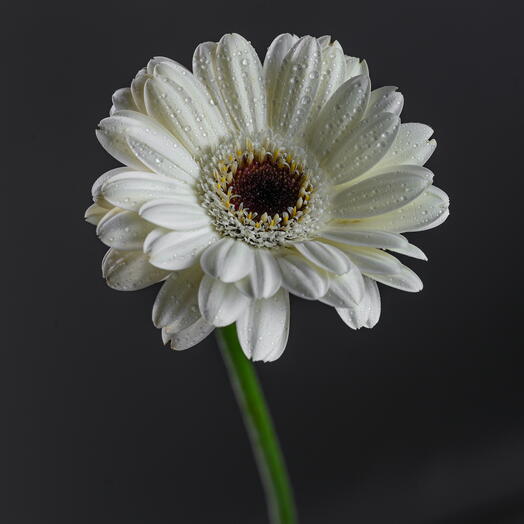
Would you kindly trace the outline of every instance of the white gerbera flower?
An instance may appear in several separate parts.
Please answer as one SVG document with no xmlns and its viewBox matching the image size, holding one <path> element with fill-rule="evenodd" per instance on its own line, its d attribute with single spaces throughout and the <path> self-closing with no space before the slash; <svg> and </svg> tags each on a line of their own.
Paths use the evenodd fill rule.
<svg viewBox="0 0 524 524">
<path fill-rule="evenodd" d="M 93 185 L 94 204 L 87 210 L 86 219 L 97 226 L 97 234 L 110 248 L 103 260 L 103 274 L 111 288 L 134 291 L 164 280 L 153 309 L 153 321 L 174 349 L 186 349 L 198 343 L 216 327 L 235 323 L 244 353 L 253 360 L 275 361 L 285 349 L 289 328 L 289 293 L 333 306 L 346 324 L 353 328 L 375 326 L 381 312 L 377 282 L 410 292 L 422 289 L 420 278 L 387 251 L 424 259 L 424 254 L 400 233 L 425 230 L 441 224 L 448 215 L 448 196 L 432 185 L 433 173 L 423 166 L 437 146 L 430 128 L 422 124 L 400 124 L 403 97 L 393 86 L 371 90 L 366 62 L 345 55 L 340 44 L 327 37 L 280 35 L 270 45 L 263 65 L 249 42 L 237 34 L 227 34 L 217 43 L 202 43 L 195 51 L 192 73 L 178 63 L 163 57 L 153 58 L 128 87 L 115 92 L 110 116 L 101 121 L 96 135 L 104 148 L 126 166 L 104 173 Z"/>
</svg>

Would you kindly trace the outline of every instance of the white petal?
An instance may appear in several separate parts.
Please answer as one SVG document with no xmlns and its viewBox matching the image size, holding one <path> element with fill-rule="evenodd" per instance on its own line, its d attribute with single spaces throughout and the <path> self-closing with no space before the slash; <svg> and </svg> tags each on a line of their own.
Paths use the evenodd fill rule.
<svg viewBox="0 0 524 524">
<path fill-rule="evenodd" d="M 251 272 L 254 266 L 254 262 L 255 254 L 253 249 L 244 242 L 227 237 L 220 240 L 207 248 L 201 257 L 200 264 L 205 272 L 215 278 L 227 283 L 239 281 Z"/>
<path fill-rule="evenodd" d="M 403 248 L 409 244 L 406 238 L 398 234 L 380 231 L 359 230 L 342 225 L 332 224 L 318 234 L 320 238 L 330 240 L 334 242 L 356 246 L 375 247 L 384 249 Z"/>
<path fill-rule="evenodd" d="M 91 192 L 92 194 L 93 201 L 103 207 L 110 208 L 114 206 L 103 197 L 102 190 L 103 185 L 107 180 L 115 175 L 122 173 L 128 173 L 132 171 L 128 168 L 124 167 L 122 168 L 118 168 L 107 171 L 97 178 L 93 184 Z"/>
<path fill-rule="evenodd" d="M 267 250 L 259 248 L 254 251 L 253 266 L 249 275 L 236 283 L 237 287 L 245 294 L 250 297 L 257 298 L 266 298 L 270 297 L 276 293 L 280 287 L 282 282 L 282 276 L 280 268 L 273 255 Z"/>
<path fill-rule="evenodd" d="M 144 101 L 144 87 L 145 83 L 149 77 L 146 68 L 142 68 L 137 74 L 133 80 L 131 84 L 131 91 L 134 102 L 136 106 L 140 112 L 145 113 L 146 111 Z"/>
<path fill-rule="evenodd" d="M 321 65 L 320 60 L 320 50 L 317 40 L 309 35 L 298 40 L 286 55 L 277 74 L 279 78 L 275 92 L 270 124 L 276 132 L 289 137 L 295 136 L 302 132 L 306 122 L 318 89 Z"/>
<path fill-rule="evenodd" d="M 373 328 L 378 322 L 380 318 L 381 312 L 381 301 L 380 294 L 377 283 L 373 280 L 369 278 L 365 277 L 364 280 L 366 288 L 366 292 L 370 302 L 368 318 L 364 326 L 368 328 Z"/>
<path fill-rule="evenodd" d="M 96 133 L 101 145 L 113 156 L 122 163 L 139 170 L 150 169 L 160 174 L 172 177 L 185 182 L 192 183 L 199 172 L 199 168 L 187 150 L 168 132 L 149 117 L 133 111 L 118 111 L 112 116 L 102 120 Z"/>
<path fill-rule="evenodd" d="M 164 65 L 172 66 L 177 69 L 188 74 L 192 74 L 189 70 L 182 65 L 175 61 L 169 58 L 161 56 L 156 56 L 151 59 L 148 63 L 146 69 L 149 77 L 153 76 L 157 67 Z"/>
<path fill-rule="evenodd" d="M 400 269 L 397 273 L 398 274 L 390 275 L 369 274 L 365 275 L 375 280 L 386 285 L 408 292 L 419 292 L 423 287 L 422 281 L 420 279 L 410 268 L 401 264 Z"/>
<path fill-rule="evenodd" d="M 163 338 L 170 341 L 171 347 L 174 350 L 179 351 L 191 348 L 196 345 L 209 335 L 214 330 L 214 326 L 210 325 L 206 320 L 201 317 L 194 323 L 190 326 L 180 331 L 173 333 L 169 330 L 169 326 L 163 329 Z"/>
<path fill-rule="evenodd" d="M 110 210 L 110 209 L 101 206 L 97 204 L 93 204 L 86 209 L 84 217 L 87 222 L 96 226 L 102 219 Z"/>
<path fill-rule="evenodd" d="M 430 223 L 426 223 L 426 224 L 416 229 L 416 231 L 421 231 L 429 229 L 434 228 L 442 224 L 449 216 L 449 209 L 445 209 L 447 210 L 440 216 L 437 219 Z"/>
<path fill-rule="evenodd" d="M 344 184 L 362 175 L 380 161 L 390 148 L 396 137 L 400 123 L 399 119 L 396 115 L 389 113 L 382 113 L 372 118 L 370 122 L 364 122 L 353 130 L 348 140 L 339 142 L 324 162 L 325 167 L 332 173 L 332 181 L 336 184 Z"/>
<path fill-rule="evenodd" d="M 216 51 L 216 68 L 217 76 L 215 80 L 219 85 L 225 105 L 231 118 L 237 125 L 239 129 L 252 133 L 263 130 L 267 127 L 266 108 L 266 95 L 262 75 L 262 66 L 257 54 L 248 41 L 238 34 L 225 34 L 219 42 Z"/>
<path fill-rule="evenodd" d="M 191 157 L 187 150 L 169 135 L 162 133 L 162 134 L 136 127 L 127 129 L 127 134 L 126 141 L 129 147 L 136 157 L 141 160 L 143 164 L 156 173 L 187 183 L 192 184 L 198 175 L 199 169 L 197 165 Z"/>
<path fill-rule="evenodd" d="M 398 87 L 386 86 L 372 91 L 369 99 L 364 118 L 369 119 L 378 114 L 384 112 L 388 112 L 399 116 L 403 108 L 404 100 L 403 95 L 396 91 Z"/>
<path fill-rule="evenodd" d="M 397 273 L 400 269 L 401 263 L 393 256 L 380 249 L 347 246 L 344 250 L 347 255 L 354 264 L 357 265 L 362 273 L 391 274 Z"/>
<path fill-rule="evenodd" d="M 324 35 L 322 36 L 317 38 L 319 45 L 322 51 L 328 47 L 331 42 L 331 35 Z"/>
<path fill-rule="evenodd" d="M 210 224 L 210 217 L 200 205 L 186 195 L 179 197 L 173 196 L 169 198 L 165 198 L 150 200 L 143 204 L 138 212 L 145 220 L 162 227 L 175 230 L 188 230 L 197 229 Z"/>
<path fill-rule="evenodd" d="M 203 274 L 198 265 L 186 269 L 172 273 L 162 286 L 156 298 L 153 308 L 153 323 L 158 328 L 168 327 L 169 332 L 173 333 L 187 328 L 196 322 L 201 316 L 198 306 L 198 291 Z"/>
<path fill-rule="evenodd" d="M 319 40 L 319 44 L 321 47 L 321 64 L 320 79 L 315 99 L 308 118 L 308 124 L 316 127 L 317 123 L 316 118 L 321 110 L 334 93 L 345 80 L 346 74 L 346 64 L 344 52 L 340 44 L 336 41 L 328 45 L 323 46 Z"/>
<path fill-rule="evenodd" d="M 402 207 L 418 197 L 432 183 L 433 173 L 424 167 L 407 165 L 399 166 L 395 169 L 364 180 L 338 192 L 333 199 L 333 213 L 335 217 L 353 219 L 370 217 L 383 214 Z"/>
<path fill-rule="evenodd" d="M 217 143 L 218 139 L 225 134 L 224 128 L 220 114 L 216 107 L 210 104 L 209 95 L 197 79 L 183 67 L 173 63 L 160 63 L 155 68 L 155 77 L 147 81 L 145 88 L 145 102 L 149 114 L 155 118 L 171 131 L 190 152 L 194 154 L 202 148 Z"/>
<path fill-rule="evenodd" d="M 203 317 L 211 324 L 218 327 L 228 325 L 236 321 L 249 305 L 250 299 L 239 291 L 235 285 L 226 283 L 205 274 L 200 285 L 198 296 L 199 307 Z"/>
<path fill-rule="evenodd" d="M 307 259 L 314 264 L 320 267 L 336 274 L 343 274 L 349 272 L 352 266 L 351 263 L 345 254 L 340 250 L 334 246 L 322 242 L 314 241 L 307 241 L 294 244 L 294 247 Z"/>
<path fill-rule="evenodd" d="M 235 124 L 231 118 L 219 85 L 217 81 L 216 54 L 218 44 L 214 42 L 206 42 L 200 44 L 196 49 L 193 58 L 193 71 L 195 76 L 207 89 L 210 95 L 210 103 L 217 106 L 227 128 L 231 129 L 235 129 Z"/>
<path fill-rule="evenodd" d="M 140 170 L 148 169 L 134 154 L 130 149 L 126 141 L 125 128 L 120 121 L 115 119 L 114 115 L 104 119 L 99 124 L 99 128 L 95 132 L 98 139 L 103 148 L 116 159 L 127 166 Z"/>
<path fill-rule="evenodd" d="M 130 211 L 115 209 L 108 213 L 99 223 L 97 229 L 97 234 L 101 241 L 108 246 L 116 249 L 125 250 L 136 250 L 141 251 L 145 238 L 154 227 L 134 212 Z"/>
<path fill-rule="evenodd" d="M 428 259 L 424 252 L 416 246 L 410 243 L 407 244 L 407 245 L 400 248 L 389 248 L 390 250 L 398 253 L 403 255 L 422 260 L 427 261 Z"/>
<path fill-rule="evenodd" d="M 348 56 L 346 54 L 346 80 L 350 79 L 350 78 L 364 74 L 369 76 L 369 70 L 366 61 L 364 60 L 361 61 L 359 58 Z"/>
<path fill-rule="evenodd" d="M 283 60 L 291 48 L 298 40 L 297 36 L 289 34 L 281 34 L 275 38 L 269 47 L 263 65 L 263 72 L 266 86 L 268 110 L 268 116 L 269 122 L 272 122 L 272 116 L 274 107 L 275 94 L 281 80 L 280 73 Z"/>
<path fill-rule="evenodd" d="M 401 232 L 421 231 L 436 227 L 442 223 L 448 216 L 449 199 L 443 191 L 434 186 L 429 186 L 419 197 L 408 204 L 392 212 L 363 220 L 353 225 L 359 229 L 380 230 L 403 233 Z"/>
<path fill-rule="evenodd" d="M 201 106 L 204 113 L 200 115 L 200 121 L 196 118 L 198 126 L 205 126 L 209 131 L 209 136 L 214 134 L 218 139 L 228 133 L 222 114 L 216 105 L 212 100 L 210 93 L 202 83 L 197 78 L 178 63 L 171 61 L 169 63 L 164 62 L 156 66 L 154 70 L 154 76 L 160 79 L 169 79 L 171 85 L 175 84 L 178 92 L 180 87 L 187 92 L 190 97 L 195 98 L 194 102 Z M 184 104 L 193 103 L 193 99 L 186 102 L 184 98 Z"/>
<path fill-rule="evenodd" d="M 415 123 L 406 123 L 401 125 L 397 136 L 393 144 L 387 153 L 376 167 L 381 168 L 386 166 L 403 164 L 424 165 L 432 154 L 436 147 L 436 140 L 429 140 L 434 131 L 427 125 Z"/>
<path fill-rule="evenodd" d="M 381 309 L 380 295 L 376 282 L 366 277 L 364 278 L 365 286 L 365 296 L 361 303 L 349 308 L 336 308 L 336 310 L 342 320 L 349 326 L 354 329 L 358 329 L 362 327 L 372 328 L 379 320 Z"/>
<path fill-rule="evenodd" d="M 345 308 L 352 307 L 361 302 L 364 298 L 365 292 L 364 280 L 360 271 L 355 265 L 352 270 L 342 275 L 330 275 L 329 290 L 324 296 L 319 298 L 320 301 L 331 306 Z"/>
<path fill-rule="evenodd" d="M 149 253 L 153 244 L 159 240 L 162 236 L 166 234 L 166 229 L 160 227 L 153 230 L 149 233 L 144 241 L 143 248 L 143 253 Z"/>
<path fill-rule="evenodd" d="M 121 88 L 114 93 L 112 97 L 112 102 L 113 104 L 110 110 L 110 115 L 117 111 L 126 110 L 135 111 L 139 111 L 139 110 L 134 101 L 132 93 L 130 88 Z"/>
<path fill-rule="evenodd" d="M 254 361 L 273 361 L 280 357 L 285 348 L 289 333 L 290 310 L 288 291 L 281 289 L 270 298 L 252 301 L 243 314 L 237 321 L 237 332 L 241 346 L 246 356 Z"/>
<path fill-rule="evenodd" d="M 369 97 L 370 87 L 369 77 L 362 75 L 353 78 L 341 85 L 326 104 L 320 113 L 312 128 L 308 142 L 321 160 L 336 152 L 348 142 L 355 127 L 359 122 L 363 114 Z"/>
<path fill-rule="evenodd" d="M 167 177 L 152 173 L 127 170 L 120 172 L 106 180 L 103 185 L 101 191 L 105 199 L 115 206 L 129 210 L 138 211 L 143 204 L 148 201 L 168 196 L 174 197 L 187 198 L 189 203 L 193 202 L 195 199 L 191 189 L 185 184 L 179 182 L 172 178 Z"/>
<path fill-rule="evenodd" d="M 166 277 L 169 273 L 151 265 L 146 257 L 142 252 L 136 251 L 119 251 L 111 248 L 106 254 L 102 262 L 102 273 L 109 286 L 114 289 L 124 291 L 133 291 L 145 288 L 160 281 Z"/>
<path fill-rule="evenodd" d="M 321 269 L 316 268 L 302 257 L 297 255 L 289 254 L 278 258 L 278 261 L 282 274 L 283 287 L 295 295 L 305 299 L 314 300 L 325 295 L 329 287 L 329 279 L 327 273 Z"/>
<path fill-rule="evenodd" d="M 355 307 L 343 308 L 339 307 L 335 308 L 337 313 L 344 322 L 347 325 L 353 329 L 358 329 L 364 326 L 366 320 L 369 313 L 369 299 L 365 298 L 361 303 L 354 306 Z"/>
<path fill-rule="evenodd" d="M 157 267 L 168 270 L 175 270 L 184 269 L 196 263 L 204 249 L 217 239 L 216 235 L 208 226 L 203 228 L 186 231 L 174 231 L 159 236 L 155 230 L 149 235 L 154 235 L 153 240 L 146 238 L 144 245 L 144 249 L 150 258 L 150 262 Z"/>
</svg>

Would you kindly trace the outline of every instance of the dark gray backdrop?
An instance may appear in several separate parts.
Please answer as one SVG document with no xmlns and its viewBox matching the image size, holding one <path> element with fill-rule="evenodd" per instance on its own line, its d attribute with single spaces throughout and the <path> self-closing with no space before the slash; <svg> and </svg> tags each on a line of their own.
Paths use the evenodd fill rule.
<svg viewBox="0 0 524 524">
<path fill-rule="evenodd" d="M 98 175 L 117 164 L 98 146 L 93 128 L 108 111 L 113 90 L 126 85 L 152 55 L 166 55 L 189 65 L 195 45 L 234 30 L 248 37 L 261 55 L 278 32 L 335 36 L 350 54 L 368 59 L 374 85 L 399 85 L 406 98 L 403 121 L 420 121 L 433 125 L 439 145 L 428 166 L 436 172 L 436 183 L 451 195 L 452 217 L 439 229 L 410 237 L 429 254 L 430 262 L 408 262 L 424 279 L 425 289 L 416 296 L 382 287 L 383 316 L 374 330 L 353 332 L 326 305 L 293 301 L 291 337 L 285 354 L 277 363 L 257 366 L 274 415 L 296 491 L 302 524 L 515 524 L 524 522 L 524 398 L 522 349 L 517 347 L 522 321 L 521 209 L 522 205 L 522 54 L 520 18 L 515 2 L 477 3 L 368 2 L 307 4 L 303 2 L 171 3 L 127 2 L 102 7 L 90 2 L 68 4 L 68 14 L 58 4 L 11 4 L 1 32 L 8 61 L 3 68 L 4 99 L 3 154 L 4 262 L 3 282 L 8 336 L 2 350 L 2 439 L 0 520 L 7 524 L 266 523 L 262 493 L 245 434 L 213 337 L 184 353 L 165 350 L 149 318 L 156 288 L 129 294 L 112 291 L 103 283 L 99 268 L 104 249 L 82 217 L 90 201 L 90 186 Z"/>
</svg>

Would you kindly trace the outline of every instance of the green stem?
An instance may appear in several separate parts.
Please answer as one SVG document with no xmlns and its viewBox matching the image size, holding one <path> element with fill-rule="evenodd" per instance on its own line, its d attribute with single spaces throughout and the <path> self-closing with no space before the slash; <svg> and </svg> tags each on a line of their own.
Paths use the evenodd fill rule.
<svg viewBox="0 0 524 524">
<path fill-rule="evenodd" d="M 218 341 L 225 361 L 236 397 L 241 410 L 250 439 L 266 495 L 271 524 L 296 524 L 297 520 L 292 491 L 281 450 L 263 394 L 252 363 L 245 357 L 238 340 L 235 325 L 231 325 L 217 330 Z"/>
</svg>

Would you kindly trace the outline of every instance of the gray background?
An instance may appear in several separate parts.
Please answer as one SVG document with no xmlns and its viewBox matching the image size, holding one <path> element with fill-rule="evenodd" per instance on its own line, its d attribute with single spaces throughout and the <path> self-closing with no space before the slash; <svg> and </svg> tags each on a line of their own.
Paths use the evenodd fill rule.
<svg viewBox="0 0 524 524">
<path fill-rule="evenodd" d="M 7 524 L 266 523 L 264 501 L 247 440 L 213 337 L 184 353 L 165 350 L 150 318 L 156 288 L 129 294 L 109 290 L 100 276 L 100 261 L 105 249 L 82 217 L 90 201 L 90 185 L 99 174 L 117 165 L 98 145 L 93 130 L 109 108 L 112 91 L 127 84 L 152 55 L 167 55 L 189 66 L 194 46 L 235 30 L 248 37 L 261 55 L 278 32 L 335 36 L 349 54 L 367 58 L 375 86 L 397 84 L 406 97 L 403 121 L 421 121 L 434 126 L 439 146 L 428 166 L 436 172 L 436 181 L 452 198 L 452 215 L 442 228 L 410 237 L 428 253 L 431 262 L 409 261 L 426 284 L 422 293 L 412 295 L 382 287 L 383 316 L 374 330 L 353 332 L 325 305 L 297 300 L 293 302 L 291 337 L 285 354 L 277 363 L 257 366 L 274 415 L 296 491 L 302 523 L 407 524 L 515 524 L 524 522 L 524 398 L 522 349 L 517 347 L 522 321 L 521 211 L 522 207 L 522 54 L 520 16 L 514 2 L 478 3 L 367 2 L 307 4 L 303 2 L 178 2 L 105 4 L 10 4 L 1 34 L 7 57 L 3 70 L 4 99 L 2 192 L 4 205 L 3 283 L 7 337 L 1 352 L 2 423 L 0 520 Z"/>
</svg>

